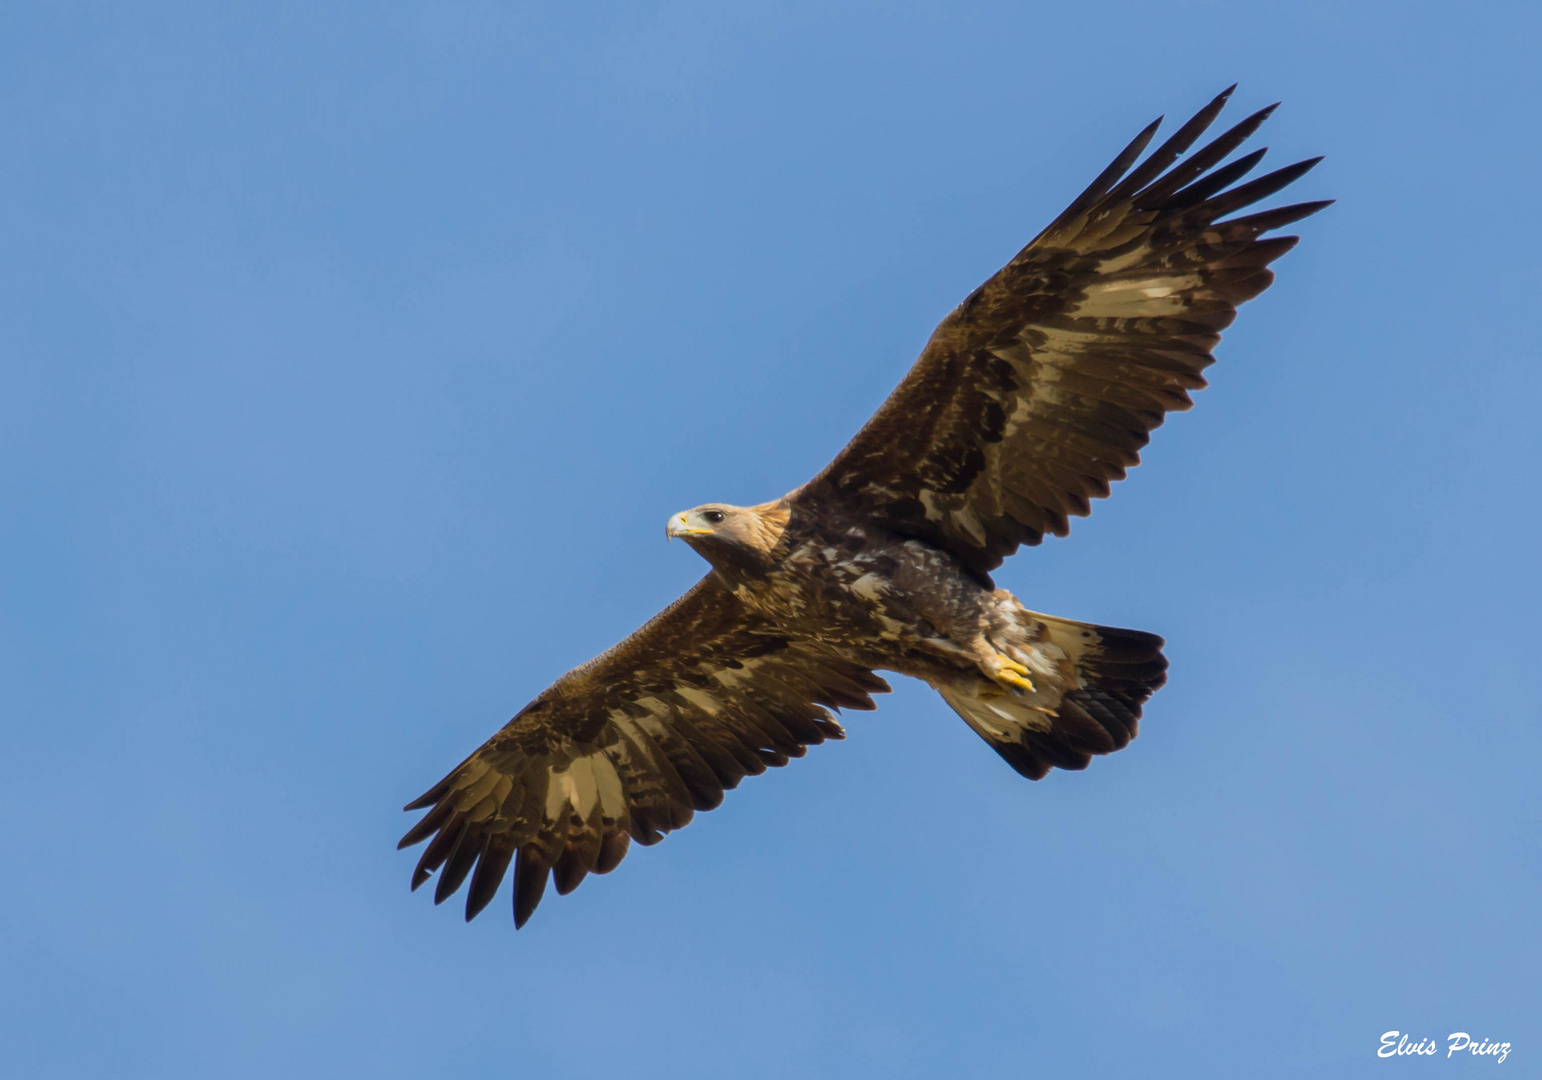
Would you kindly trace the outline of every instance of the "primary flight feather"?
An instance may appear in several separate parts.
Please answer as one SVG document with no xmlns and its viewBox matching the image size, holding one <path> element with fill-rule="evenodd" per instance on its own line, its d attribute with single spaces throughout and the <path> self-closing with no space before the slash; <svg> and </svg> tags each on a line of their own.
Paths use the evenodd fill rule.
<svg viewBox="0 0 1542 1080">
<path fill-rule="evenodd" d="M 1038 780 L 1052 767 L 1079 769 L 1133 739 L 1143 704 L 1166 679 L 1161 637 L 1032 613 L 988 577 L 1017 546 L 1060 535 L 1124 474 L 1168 411 L 1185 410 L 1236 307 L 1271 284 L 1270 264 L 1298 240 L 1264 235 L 1329 205 L 1319 200 L 1228 218 L 1291 183 L 1317 163 L 1306 160 L 1233 187 L 1264 155 L 1261 150 L 1221 164 L 1273 111 L 1265 108 L 1182 160 L 1223 108 L 1228 88 L 1137 166 L 1160 121 L 1147 127 L 1050 226 L 944 319 L 901 384 L 823 472 L 788 496 L 752 508 L 713 503 L 671 516 L 666 532 L 689 543 L 713 568 L 693 589 L 617 646 L 557 680 L 407 810 L 427 810 L 399 846 L 428 842 L 411 880 L 414 890 L 437 872 L 436 904 L 469 881 L 467 919 L 489 904 L 512 862 L 515 926 L 526 923 L 551 879 L 564 895 L 590 874 L 614 870 L 633 840 L 650 845 L 721 800 L 742 778 L 803 755 L 807 746 L 845 736 L 831 708 L 873 709 L 872 695 L 889 690 L 878 669 L 924 678 L 1017 772 Z"/>
</svg>

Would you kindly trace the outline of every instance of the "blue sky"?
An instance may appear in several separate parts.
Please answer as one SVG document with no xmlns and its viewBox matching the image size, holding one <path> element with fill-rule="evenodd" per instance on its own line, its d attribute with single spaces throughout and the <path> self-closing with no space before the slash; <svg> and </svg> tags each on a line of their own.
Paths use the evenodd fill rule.
<svg viewBox="0 0 1542 1080">
<path fill-rule="evenodd" d="M 0 794 L 11 883 L 0 894 L 0 1051 L 15 1076 L 1234 1077 L 1474 1075 L 1493 1060 L 1377 1061 L 1382 1031 L 1510 1040 L 1516 1076 L 1542 1061 L 1539 806 L 1538 352 L 1539 18 L 1531 4 L 1097 4 L 653 4 L 576 12 L 563 5 L 10 5 L 0 17 Z M 1239 79 L 1230 117 L 1283 98 L 1259 140 L 1275 163 L 1328 154 L 1297 195 L 1338 198 L 1227 335 L 1197 408 L 1159 430 L 1142 466 L 1065 539 L 1019 555 L 997 577 L 1036 609 L 1165 634 L 1174 669 L 1131 747 L 1081 773 L 1022 781 L 923 686 L 903 685 L 837 743 L 739 788 L 719 809 L 512 929 L 506 890 L 474 925 L 406 889 L 415 856 L 393 851 L 413 799 L 553 678 L 632 631 L 704 569 L 661 526 L 680 507 L 774 498 L 828 461 L 902 375 L 937 320 L 1050 219 L 1153 116 L 1183 117 Z"/>
</svg>

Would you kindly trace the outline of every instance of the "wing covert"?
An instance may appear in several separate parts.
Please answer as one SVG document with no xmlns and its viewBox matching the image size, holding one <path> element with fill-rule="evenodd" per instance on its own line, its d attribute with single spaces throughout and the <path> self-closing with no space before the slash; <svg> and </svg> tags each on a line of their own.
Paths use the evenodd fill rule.
<svg viewBox="0 0 1542 1080">
<path fill-rule="evenodd" d="M 436 904 L 448 898 L 470 877 L 465 917 L 470 920 L 490 902 L 512 862 L 515 926 L 522 926 L 537 906 L 550 877 L 564 895 L 591 873 L 608 873 L 622 860 L 632 839 L 647 846 L 690 821 L 697 810 L 713 809 L 740 780 L 804 755 L 807 746 L 845 736 L 827 707 L 874 709 L 870 694 L 888 691 L 887 683 L 867 668 L 777 634 L 744 610 L 713 573 L 622 643 L 559 679 L 459 766 L 406 809 L 428 811 L 398 844 L 401 848 L 429 840 L 411 880 L 415 890 L 437 871 Z"/>
<path fill-rule="evenodd" d="M 1228 220 L 1222 219 L 1294 182 L 1320 159 L 1299 162 L 1237 187 L 1230 187 L 1261 160 L 1262 149 L 1216 169 L 1274 110 L 1256 112 L 1181 163 L 1179 159 L 1215 119 L 1232 91 L 1228 88 L 1138 166 L 1158 124 L 1152 124 L 1040 235 L 942 321 L 902 383 L 826 469 L 790 497 L 810 509 L 834 503 L 860 508 L 896 531 L 944 548 L 972 570 L 986 574 L 1022 544 L 1038 544 L 1046 533 L 1067 535 L 1070 516 L 1090 513 L 1090 499 L 1108 496 L 1110 481 L 1122 479 L 1167 413 L 1191 407 L 1189 392 L 1207 385 L 1202 373 L 1238 305 L 1262 292 L 1274 279 L 1267 265 L 1295 245 L 1295 236 L 1263 238 L 1263 234 L 1315 213 L 1329 202 L 1302 203 Z"/>
</svg>

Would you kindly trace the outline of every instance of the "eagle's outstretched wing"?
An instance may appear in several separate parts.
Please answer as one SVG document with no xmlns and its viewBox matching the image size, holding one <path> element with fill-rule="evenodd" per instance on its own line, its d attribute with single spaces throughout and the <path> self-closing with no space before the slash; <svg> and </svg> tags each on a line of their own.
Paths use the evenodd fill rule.
<svg viewBox="0 0 1542 1080">
<path fill-rule="evenodd" d="M 1260 237 L 1329 205 L 1329 201 L 1302 203 L 1229 220 L 1221 219 L 1282 189 L 1321 159 L 1303 161 L 1232 188 L 1264 156 L 1262 149 L 1215 168 L 1272 113 L 1272 106 L 1254 114 L 1179 164 L 1178 159 L 1210 125 L 1232 92 L 1228 88 L 1133 170 L 1160 122 L 1152 124 L 1040 235 L 940 323 L 914 367 L 868 423 L 821 474 L 792 495 L 794 506 L 855 505 L 896 531 L 946 549 L 972 570 L 988 573 L 1021 544 L 1039 544 L 1044 534 L 1066 535 L 1069 515 L 1090 513 L 1089 499 L 1108 495 L 1110 481 L 1123 478 L 1165 413 L 1190 407 L 1188 392 L 1207 385 L 1201 374 L 1238 305 L 1262 292 L 1273 280 L 1267 264 L 1293 247 L 1298 237 Z"/>
<path fill-rule="evenodd" d="M 523 925 L 537 906 L 552 871 L 560 894 L 572 891 L 589 872 L 606 873 L 620 863 L 632 838 L 649 845 L 690 821 L 695 810 L 713 809 L 746 774 L 758 774 L 804 754 L 806 746 L 845 735 L 825 706 L 873 709 L 871 694 L 889 690 L 886 682 L 866 668 L 778 635 L 745 611 L 713 574 L 617 646 L 559 679 L 444 779 L 406 808 L 429 811 L 401 840 L 402 848 L 433 838 L 413 873 L 414 890 L 438 870 L 435 903 L 443 902 L 471 875 L 466 911 L 468 921 L 489 903 L 513 860 L 515 926 Z"/>
</svg>

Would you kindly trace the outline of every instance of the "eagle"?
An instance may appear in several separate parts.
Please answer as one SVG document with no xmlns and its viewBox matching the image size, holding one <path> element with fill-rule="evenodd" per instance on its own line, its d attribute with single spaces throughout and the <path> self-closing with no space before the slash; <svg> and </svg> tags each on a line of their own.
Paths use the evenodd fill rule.
<svg viewBox="0 0 1542 1080">
<path fill-rule="evenodd" d="M 559 895 L 619 865 L 633 841 L 649 846 L 721 802 L 727 789 L 845 733 L 831 710 L 873 710 L 873 695 L 890 690 L 879 670 L 921 678 L 1020 775 L 1039 780 L 1052 768 L 1078 770 L 1134 739 L 1143 704 L 1166 680 L 1161 637 L 1036 613 L 992 581 L 991 572 L 1020 547 L 1061 535 L 1129 470 L 1167 412 L 1186 410 L 1237 307 L 1272 284 L 1270 265 L 1300 238 L 1265 235 L 1329 206 L 1317 200 L 1232 216 L 1293 183 L 1322 159 L 1305 160 L 1238 185 L 1266 153 L 1261 148 L 1222 165 L 1276 107 L 1262 108 L 1185 158 L 1236 88 L 1221 93 L 1142 161 L 1162 118 L 1145 128 L 1047 228 L 941 321 L 905 378 L 847 446 L 813 479 L 779 499 L 749 507 L 713 502 L 671 515 L 665 528 L 711 564 L 695 586 L 621 643 L 559 678 L 406 810 L 426 810 L 398 847 L 429 841 L 411 877 L 414 891 L 437 872 L 436 905 L 470 881 L 464 912 L 468 922 L 489 904 L 513 863 L 513 923 L 524 926 L 552 880 Z"/>
</svg>

